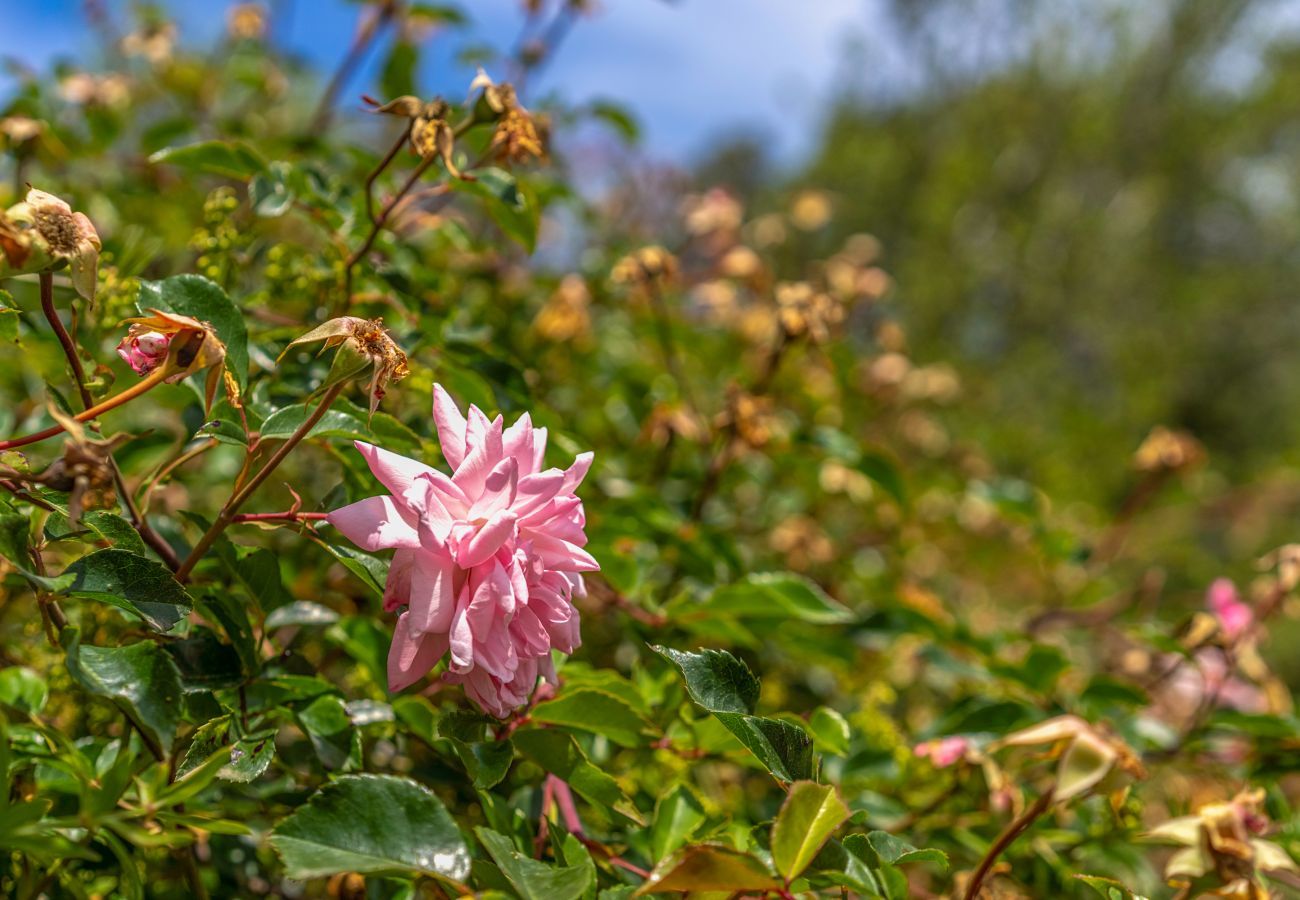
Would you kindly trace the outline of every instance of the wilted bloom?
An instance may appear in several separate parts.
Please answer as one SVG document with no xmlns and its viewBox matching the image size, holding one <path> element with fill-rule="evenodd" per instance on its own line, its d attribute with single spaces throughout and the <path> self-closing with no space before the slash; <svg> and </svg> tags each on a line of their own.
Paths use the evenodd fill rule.
<svg viewBox="0 0 1300 900">
<path fill-rule="evenodd" d="M 94 300 L 98 262 L 101 243 L 94 226 L 83 213 L 73 211 L 66 201 L 43 191 L 33 189 L 28 191 L 24 201 L 10 208 L 0 219 L 0 251 L 4 252 L 0 264 L 0 275 L 47 270 L 68 263 L 73 285 L 79 294 L 88 300 Z"/>
<path fill-rule="evenodd" d="M 537 122 L 529 111 L 522 106 L 513 85 L 508 83 L 496 84 L 481 67 L 470 85 L 470 92 L 481 88 L 482 92 L 475 104 L 473 114 L 476 122 L 496 122 L 496 127 L 489 146 L 497 157 L 506 161 L 524 161 L 530 158 L 545 158 L 544 141 Z"/>
<path fill-rule="evenodd" d="M 1128 779 L 1145 777 L 1145 771 L 1135 753 L 1121 740 L 1105 733 L 1077 716 L 1067 715 L 1050 719 L 1002 738 L 989 747 L 1048 745 L 1059 758 L 1056 777 L 1050 790 L 1054 801 L 1064 801 L 1097 788 L 1105 791 L 1113 782 L 1117 786 Z"/>
<path fill-rule="evenodd" d="M 1138 471 L 1147 473 L 1184 471 L 1197 465 L 1204 460 L 1205 455 L 1203 446 L 1190 433 L 1155 425 L 1134 454 L 1134 466 Z"/>
<path fill-rule="evenodd" d="M 947 767 L 965 758 L 973 746 L 967 737 L 956 735 L 926 741 L 918 744 L 913 749 L 914 754 L 919 757 L 930 759 L 934 766 L 941 768 Z"/>
<path fill-rule="evenodd" d="M 347 377 L 368 367 L 372 368 L 372 377 L 368 389 L 369 409 L 372 416 L 385 394 L 389 381 L 399 381 L 409 374 L 407 356 L 382 326 L 382 319 L 369 320 L 359 317 L 345 316 L 329 320 L 306 334 L 290 342 L 284 351 L 304 343 L 323 342 L 324 348 L 341 347 L 350 352 L 356 357 L 354 366 L 343 363 L 340 377 Z"/>
<path fill-rule="evenodd" d="M 826 192 L 818 190 L 805 190 L 798 193 L 792 201 L 790 212 L 790 220 L 798 229 L 811 231 L 821 228 L 830 220 L 832 213 L 831 197 Z"/>
<path fill-rule="evenodd" d="M 132 369 L 138 376 L 145 376 L 165 362 L 172 335 L 148 330 L 138 325 L 132 325 L 126 337 L 121 341 L 116 349 L 118 354 Z"/>
<path fill-rule="evenodd" d="M 230 9 L 227 15 L 227 30 L 231 37 L 237 40 L 254 40 L 259 39 L 264 35 L 266 28 L 266 10 L 260 3 L 251 2 L 237 4 Z"/>
<path fill-rule="evenodd" d="M 377 113 L 404 117 L 410 120 L 409 137 L 412 148 L 423 158 L 440 157 L 449 174 L 459 178 L 461 174 L 455 164 L 453 157 L 455 134 L 447 119 L 451 107 L 442 99 L 438 98 L 425 102 L 411 95 L 405 95 L 374 108 Z"/>
<path fill-rule="evenodd" d="M 1234 641 L 1249 629 L 1254 619 L 1253 609 L 1241 600 L 1235 584 L 1227 578 L 1219 578 L 1214 581 L 1207 590 L 1206 599 L 1207 606 L 1213 614 L 1225 639 L 1230 642 Z"/>
<path fill-rule="evenodd" d="M 84 425 L 51 405 L 50 414 L 67 432 L 63 454 L 39 474 L 32 475 L 11 470 L 4 471 L 7 477 L 29 484 L 37 484 L 55 491 L 68 492 L 68 518 L 73 527 L 79 523 L 84 509 L 110 507 L 116 499 L 115 476 L 111 455 L 113 450 L 130 439 L 129 435 L 115 435 L 106 439 L 88 436 Z"/>
<path fill-rule="evenodd" d="M 786 335 L 796 337 L 806 335 L 813 343 L 822 343 L 829 339 L 831 328 L 844 319 L 844 306 L 825 292 L 816 290 L 808 282 L 780 282 L 775 289 L 779 321 Z"/>
<path fill-rule="evenodd" d="M 119 354 L 141 375 L 149 374 L 159 367 L 156 363 L 141 371 L 132 360 L 143 362 L 150 348 L 156 351 L 160 341 L 165 341 L 163 364 L 170 368 L 166 382 L 174 383 L 205 369 L 209 370 L 205 388 L 205 398 L 208 409 L 214 402 L 218 386 L 224 381 L 227 395 L 232 404 L 239 405 L 239 390 L 233 376 L 226 368 L 226 348 L 211 325 L 183 315 L 151 309 L 151 315 L 126 320 L 131 326 L 126 337 L 118 348 Z M 146 350 L 133 349 L 130 342 L 144 340 Z"/>
<path fill-rule="evenodd" d="M 1200 807 L 1194 815 L 1176 818 L 1157 826 L 1147 836 L 1155 840 L 1170 842 L 1184 847 L 1169 858 L 1165 872 L 1166 878 L 1180 882 L 1212 878 L 1216 889 L 1203 895 L 1267 899 L 1270 895 L 1257 879 L 1259 873 L 1273 871 L 1300 872 L 1295 863 L 1283 848 L 1259 837 L 1268 831 L 1270 823 L 1263 810 L 1264 790 L 1259 790 L 1243 791 L 1227 802 L 1213 803 Z"/>
<path fill-rule="evenodd" d="M 154 21 L 146 24 L 138 30 L 123 37 L 121 41 L 121 48 L 124 55 L 143 57 L 156 66 L 171 61 L 178 31 L 173 23 L 165 21 Z"/>
<path fill-rule="evenodd" d="M 702 194 L 688 196 L 682 203 L 682 211 L 686 230 L 693 235 L 703 235 L 721 231 L 732 232 L 739 228 L 743 219 L 743 208 L 738 200 L 723 188 L 713 188 Z"/>
<path fill-rule="evenodd" d="M 81 72 L 71 74 L 60 80 L 59 89 L 60 95 L 68 102 L 85 106 L 113 107 L 125 103 L 130 98 L 130 81 L 124 76 L 113 73 L 101 75 Z"/>
<path fill-rule="evenodd" d="M 39 136 L 45 131 L 46 126 L 44 121 L 23 116 L 11 116 L 0 119 L 0 135 L 4 136 L 9 144 L 17 146 L 32 140 Z"/>
<path fill-rule="evenodd" d="M 553 341 L 567 341 L 586 337 L 590 333 L 591 319 L 589 311 L 591 296 L 583 277 L 573 273 L 566 275 L 535 318 L 533 327 L 542 336 Z"/>
<path fill-rule="evenodd" d="M 612 268 L 610 278 L 613 283 L 621 285 L 643 286 L 652 285 L 661 287 L 676 280 L 678 265 L 676 257 L 663 247 L 649 244 L 618 260 Z"/>
<path fill-rule="evenodd" d="M 450 477 L 422 463 L 361 442 L 356 445 L 389 494 L 366 499 L 330 513 L 329 522 L 366 551 L 395 549 L 385 590 L 384 607 L 391 612 L 405 607 L 398 620 L 388 661 L 389 689 L 396 691 L 415 683 L 447 655 L 447 680 L 463 684 L 468 695 L 483 709 L 501 718 L 526 702 L 541 676 L 553 680 L 552 649 L 570 653 L 579 645 L 578 615 L 570 599 L 584 590 L 581 573 L 599 568 L 585 549 L 585 513 L 575 491 L 591 465 L 592 453 L 580 454 L 568 469 L 543 468 L 547 429 L 534 427 L 527 412 L 508 428 L 471 405 L 467 419 L 442 387 L 435 384 L 433 413 L 444 457 L 454 472 Z"/>
</svg>

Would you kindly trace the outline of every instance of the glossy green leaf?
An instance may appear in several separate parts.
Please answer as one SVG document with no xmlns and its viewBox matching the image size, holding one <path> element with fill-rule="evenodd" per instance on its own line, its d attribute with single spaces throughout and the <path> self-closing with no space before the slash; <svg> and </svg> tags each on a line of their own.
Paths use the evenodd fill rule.
<svg viewBox="0 0 1300 900">
<path fill-rule="evenodd" d="M 579 900 L 592 884 L 593 872 L 587 866 L 553 866 L 535 860 L 517 851 L 508 837 L 486 828 L 475 828 L 475 833 L 501 871 L 523 900 Z"/>
<path fill-rule="evenodd" d="M 661 798 L 656 807 L 650 838 L 653 857 L 658 860 L 682 846 L 692 837 L 707 818 L 704 808 L 695 794 L 684 785 L 679 785 Z"/>
<path fill-rule="evenodd" d="M 564 690 L 556 699 L 539 704 L 532 710 L 531 717 L 534 721 L 573 728 L 603 735 L 621 746 L 634 747 L 648 743 L 644 733 L 652 726 L 623 700 L 611 694 L 594 689 L 583 688 L 575 690 Z"/>
<path fill-rule="evenodd" d="M 740 582 L 719 588 L 704 602 L 691 611 L 691 615 L 731 615 L 748 619 L 800 620 L 814 624 L 841 624 L 855 620 L 854 614 L 829 596 L 816 584 L 804 577 L 791 573 L 759 573 L 749 575 Z"/>
<path fill-rule="evenodd" d="M 525 756 L 547 771 L 568 783 L 574 790 L 589 801 L 606 806 L 641 825 L 643 821 L 630 799 L 616 780 L 600 768 L 592 764 L 571 735 L 555 730 L 520 729 L 511 737 L 515 747 Z"/>
<path fill-rule="evenodd" d="M 848 722 L 841 714 L 829 707 L 821 706 L 814 710 L 809 721 L 809 727 L 816 746 L 824 752 L 842 756 L 847 754 L 851 737 L 851 730 Z"/>
<path fill-rule="evenodd" d="M 301 880 L 346 872 L 369 874 L 431 874 L 460 883 L 469 876 L 470 853 L 458 828 L 441 801 L 429 789 L 411 779 L 387 775 L 360 774 L 343 776 L 325 785 L 308 802 L 274 827 L 269 841 L 280 854 L 290 877 Z"/>
<path fill-rule="evenodd" d="M 148 640 L 121 647 L 100 647 L 81 644 L 77 628 L 65 628 L 61 636 L 69 670 L 76 681 L 89 693 L 114 700 L 162 754 L 170 751 L 182 713 L 182 687 L 179 673 L 170 655 L 160 646 Z"/>
<path fill-rule="evenodd" d="M 850 812 L 834 787 L 800 780 L 792 785 L 773 826 L 771 838 L 771 851 L 776 867 L 788 880 L 798 876 L 810 863 L 833 833 L 849 817 Z"/>
<path fill-rule="evenodd" d="M 103 549 L 77 560 L 68 567 L 64 574 L 75 576 L 67 591 L 69 595 L 99 600 L 137 614 L 155 631 L 168 631 L 192 609 L 193 599 L 162 564 L 123 549 Z"/>
</svg>

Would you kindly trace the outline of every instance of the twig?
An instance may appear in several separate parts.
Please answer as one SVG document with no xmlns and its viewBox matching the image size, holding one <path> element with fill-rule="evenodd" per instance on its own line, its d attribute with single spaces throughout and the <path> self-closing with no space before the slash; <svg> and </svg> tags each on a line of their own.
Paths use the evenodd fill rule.
<svg viewBox="0 0 1300 900">
<path fill-rule="evenodd" d="M 1052 801 L 1055 785 L 1041 794 L 1034 804 L 1008 826 L 995 841 L 983 858 L 969 881 L 964 896 L 964 900 L 974 900 L 978 896 L 981 885 L 999 856 L 1048 809 Z"/>
<path fill-rule="evenodd" d="M 118 394 L 74 416 L 76 422 L 85 422 L 95 418 L 142 395 L 163 382 L 173 371 L 167 367 L 161 366 L 143 380 Z M 35 443 L 63 433 L 65 429 L 62 425 L 56 425 L 42 431 L 0 442 L 0 451 L 6 450 Z"/>
</svg>

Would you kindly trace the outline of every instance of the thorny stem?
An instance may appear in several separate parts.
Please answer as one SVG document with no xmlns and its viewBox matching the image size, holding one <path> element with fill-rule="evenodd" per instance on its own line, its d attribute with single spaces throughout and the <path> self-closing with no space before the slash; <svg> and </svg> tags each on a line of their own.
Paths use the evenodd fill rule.
<svg viewBox="0 0 1300 900">
<path fill-rule="evenodd" d="M 63 324 L 54 305 L 53 292 L 53 275 L 49 272 L 42 272 L 39 277 L 40 295 L 43 313 L 59 341 L 73 374 L 84 410 L 94 406 L 93 397 L 86 385 L 85 372 L 73 338 Z M 151 547 L 170 569 L 175 570 L 179 564 L 179 559 L 169 544 L 156 533 L 136 506 L 119 466 L 110 451 L 107 459 L 121 503 L 132 525 L 147 545 Z"/>
<path fill-rule="evenodd" d="M 345 387 L 346 382 L 339 382 L 328 389 L 317 406 L 302 424 L 285 441 L 275 452 L 261 469 L 246 482 L 226 503 L 211 526 L 200 539 L 176 572 L 176 578 L 183 583 L 188 579 L 194 567 L 203 557 L 234 518 L 240 508 L 258 488 L 308 434 L 326 412 Z"/>
<path fill-rule="evenodd" d="M 364 9 L 352 44 L 333 74 L 320 100 L 312 120 L 311 134 L 322 135 L 328 128 L 333 115 L 335 101 L 339 93 L 349 80 L 364 57 L 370 45 L 399 10 L 398 0 L 383 0 L 377 10 Z"/>
<path fill-rule="evenodd" d="M 157 369 L 143 380 L 118 394 L 74 416 L 76 422 L 85 422 L 95 418 L 142 395 L 161 383 L 174 372 L 169 368 L 164 366 Z M 64 432 L 63 425 L 56 425 L 42 431 L 0 442 L 0 451 L 27 445 L 44 440 Z"/>
<path fill-rule="evenodd" d="M 1047 810 L 1053 800 L 1054 786 L 1041 794 L 1034 804 L 1008 826 L 995 841 L 983 858 L 969 881 L 964 896 L 964 900 L 975 900 L 985 878 L 1000 855 Z"/>
</svg>

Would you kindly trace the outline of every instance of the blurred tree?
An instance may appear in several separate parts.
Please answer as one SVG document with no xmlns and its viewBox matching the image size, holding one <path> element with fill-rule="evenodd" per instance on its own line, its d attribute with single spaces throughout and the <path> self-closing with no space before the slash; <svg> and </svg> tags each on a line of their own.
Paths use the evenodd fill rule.
<svg viewBox="0 0 1300 900">
<path fill-rule="evenodd" d="M 982 442 L 1003 463 L 1067 495 L 1112 497 L 1123 474 L 1120 466 L 1099 466 L 1159 422 L 1190 428 L 1228 471 L 1238 476 L 1287 456 L 1296 439 L 1296 322 L 1293 312 L 1297 268 L 1296 88 L 1300 85 L 1300 46 L 1278 3 L 1186 0 L 1136 5 L 1033 3 L 1022 0 L 887 2 L 886 26 L 870 35 L 862 59 L 901 57 L 905 63 L 860 69 L 829 118 L 821 148 L 794 183 L 833 191 L 838 215 L 818 239 L 831 246 L 853 231 L 870 230 L 881 239 L 901 288 L 897 298 L 919 356 L 956 355 L 974 396 L 963 408 L 966 436 Z"/>
</svg>

